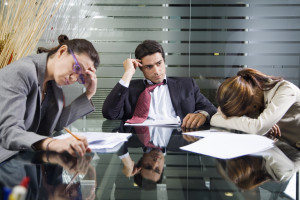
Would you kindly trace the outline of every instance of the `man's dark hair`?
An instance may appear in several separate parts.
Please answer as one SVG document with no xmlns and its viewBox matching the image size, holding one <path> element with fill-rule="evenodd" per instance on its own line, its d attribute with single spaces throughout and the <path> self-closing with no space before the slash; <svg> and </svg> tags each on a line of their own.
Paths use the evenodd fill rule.
<svg viewBox="0 0 300 200">
<path fill-rule="evenodd" d="M 163 171 L 165 170 L 163 170 L 160 176 L 160 179 L 156 182 L 153 181 L 148 179 L 143 178 L 143 176 L 139 173 L 134 175 L 134 182 L 141 188 L 145 190 L 152 190 L 156 189 L 156 185 L 162 183 L 163 175 Z M 141 167 L 142 158 L 138 161 L 137 166 L 137 167 Z"/>
<path fill-rule="evenodd" d="M 142 60 L 141 59 L 146 56 L 151 55 L 158 52 L 159 54 L 160 52 L 165 62 L 165 54 L 163 48 L 157 41 L 151 40 L 146 40 L 137 46 L 137 47 L 135 51 L 135 55 L 136 59 Z"/>
</svg>

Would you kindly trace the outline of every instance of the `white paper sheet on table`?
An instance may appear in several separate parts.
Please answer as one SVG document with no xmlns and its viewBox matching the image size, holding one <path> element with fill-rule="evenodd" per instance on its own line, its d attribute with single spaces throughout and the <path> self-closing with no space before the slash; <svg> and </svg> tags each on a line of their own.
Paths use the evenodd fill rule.
<svg viewBox="0 0 300 200">
<path fill-rule="evenodd" d="M 221 132 L 212 131 L 206 130 L 208 131 L 201 131 L 186 133 L 185 134 L 196 136 L 205 137 L 199 140 L 198 141 L 186 146 L 180 147 L 181 149 L 192 152 L 206 155 L 218 158 L 224 159 L 228 159 L 250 154 L 255 153 L 266 150 L 273 147 L 274 145 L 273 143 L 274 141 L 264 136 L 257 135 L 243 134 L 237 134 L 228 132 L 224 132 L 220 131 Z"/>
<path fill-rule="evenodd" d="M 214 135 L 225 134 L 234 134 L 234 133 L 220 129 L 216 129 L 212 128 L 211 129 L 205 130 L 195 131 L 191 132 L 187 132 L 183 133 L 183 134 L 199 137 L 205 137 Z"/>
<path fill-rule="evenodd" d="M 132 126 L 179 126 L 181 125 L 181 121 L 178 115 L 177 118 L 170 119 L 158 120 L 148 119 L 143 122 L 144 123 L 140 123 L 132 124 L 126 123 L 123 125 Z"/>
<path fill-rule="evenodd" d="M 131 133 L 116 133 L 98 132 L 73 132 L 75 135 L 84 136 L 86 137 L 89 144 L 89 147 L 92 149 L 100 149 L 113 148 L 119 144 L 124 142 L 128 140 L 128 139 L 131 135 Z M 56 137 L 55 138 L 57 139 L 61 139 L 66 138 L 71 136 L 71 135 L 67 133 Z"/>
</svg>

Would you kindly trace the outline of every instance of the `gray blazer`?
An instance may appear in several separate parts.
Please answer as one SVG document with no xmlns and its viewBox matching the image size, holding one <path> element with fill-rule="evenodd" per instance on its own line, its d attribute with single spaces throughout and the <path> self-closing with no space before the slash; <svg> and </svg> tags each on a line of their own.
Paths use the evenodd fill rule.
<svg viewBox="0 0 300 200">
<path fill-rule="evenodd" d="M 52 134 L 54 130 L 59 130 L 85 115 L 95 110 L 91 101 L 88 100 L 85 94 L 81 95 L 68 106 L 64 108 L 64 98 L 62 88 L 56 85 L 56 83 L 52 80 L 52 95 L 55 97 L 48 103 L 48 107 L 42 125 L 41 122 L 41 116 L 42 90 L 47 60 L 47 54 L 39 54 L 23 58 L 7 66 L 0 70 L 0 114 L 0 162 L 15 154 L 21 150 L 31 149 L 33 144 L 36 142 L 46 138 Z"/>
</svg>

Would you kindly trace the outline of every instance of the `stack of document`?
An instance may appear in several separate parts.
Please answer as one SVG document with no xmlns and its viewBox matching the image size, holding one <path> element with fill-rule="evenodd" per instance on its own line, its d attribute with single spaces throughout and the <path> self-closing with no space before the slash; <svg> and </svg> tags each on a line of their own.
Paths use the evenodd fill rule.
<svg viewBox="0 0 300 200">
<path fill-rule="evenodd" d="M 185 134 L 198 137 L 202 137 L 198 141 L 188 145 L 179 148 L 183 150 L 206 155 L 218 158 L 225 159 L 229 159 L 241 156 L 255 153 L 263 151 L 272 148 L 274 145 L 274 141 L 264 136 L 258 135 L 243 134 L 239 134 L 211 129 L 212 130 L 199 131 L 195 132 L 183 133 Z"/>
<path fill-rule="evenodd" d="M 121 147 L 124 142 L 126 142 L 131 135 L 131 133 L 118 133 L 98 132 L 72 132 L 76 135 L 81 136 L 85 136 L 87 139 L 89 146 L 93 151 L 98 152 L 115 152 Z M 67 133 L 56 137 L 54 138 L 59 139 L 63 139 L 71 136 L 72 137 L 70 134 Z"/>
</svg>

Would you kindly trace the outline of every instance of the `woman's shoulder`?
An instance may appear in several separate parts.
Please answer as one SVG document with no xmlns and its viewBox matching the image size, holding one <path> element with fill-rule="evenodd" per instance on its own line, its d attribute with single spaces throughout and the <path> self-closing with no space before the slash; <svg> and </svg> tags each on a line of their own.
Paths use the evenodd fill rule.
<svg viewBox="0 0 300 200">
<path fill-rule="evenodd" d="M 286 80 L 283 80 L 281 81 L 274 86 L 276 87 L 277 85 L 277 89 L 290 90 L 292 90 L 296 92 L 300 92 L 300 91 L 299 87 L 294 84 L 293 83 Z"/>
<path fill-rule="evenodd" d="M 270 90 L 265 93 L 269 96 L 279 95 L 290 96 L 296 96 L 300 97 L 300 91 L 299 87 L 298 87 L 291 82 L 284 80 L 283 80 L 279 82 Z"/>
<path fill-rule="evenodd" d="M 28 56 L 21 58 L 6 66 L 0 71 L 1 75 L 3 73 L 11 73 L 21 71 L 26 71 L 30 70 L 30 69 L 35 67 L 35 65 L 34 61 L 37 55 L 31 55 L 33 56 Z"/>
<path fill-rule="evenodd" d="M 17 77 L 23 79 L 35 79 L 36 76 L 37 78 L 38 66 L 38 61 L 43 57 L 39 54 L 37 55 L 35 55 L 27 56 L 16 61 L 6 66 L 2 69 L 0 71 L 0 76 L 1 80 L 10 79 L 14 78 L 16 80 L 15 78 Z"/>
</svg>

